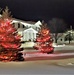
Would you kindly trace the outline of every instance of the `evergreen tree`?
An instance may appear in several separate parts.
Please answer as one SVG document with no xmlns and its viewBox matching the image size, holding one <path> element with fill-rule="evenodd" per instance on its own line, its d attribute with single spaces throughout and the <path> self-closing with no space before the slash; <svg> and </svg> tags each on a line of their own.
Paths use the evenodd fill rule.
<svg viewBox="0 0 74 75">
<path fill-rule="evenodd" d="M 21 38 L 17 33 L 17 31 L 11 23 L 12 19 L 9 12 L 8 8 L 6 7 L 7 8 L 3 11 L 2 16 L 2 18 L 0 18 L 0 61 L 16 61 L 21 60 L 21 57 L 23 61 L 24 60 L 21 56 L 20 60 L 18 56 L 19 52 L 19 51 L 23 50 L 19 47 L 21 46 L 20 39 Z"/>
<path fill-rule="evenodd" d="M 44 53 L 52 53 L 54 49 L 52 45 L 53 40 L 52 39 L 50 35 L 50 30 L 47 28 L 45 22 L 41 27 L 40 32 L 39 30 L 38 36 L 36 40 L 37 44 L 36 42 L 36 45 L 33 47 L 39 50 Z"/>
</svg>

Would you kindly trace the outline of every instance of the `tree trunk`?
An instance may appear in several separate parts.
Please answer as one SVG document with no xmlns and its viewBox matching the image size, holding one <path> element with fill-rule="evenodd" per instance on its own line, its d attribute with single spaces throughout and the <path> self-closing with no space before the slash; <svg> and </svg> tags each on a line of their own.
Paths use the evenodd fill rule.
<svg viewBox="0 0 74 75">
<path fill-rule="evenodd" d="M 70 37 L 71 33 L 69 33 L 69 43 L 70 45 L 71 37 L 71 35 Z"/>
<path fill-rule="evenodd" d="M 57 37 L 58 33 L 55 33 L 55 43 L 57 43 Z"/>
</svg>

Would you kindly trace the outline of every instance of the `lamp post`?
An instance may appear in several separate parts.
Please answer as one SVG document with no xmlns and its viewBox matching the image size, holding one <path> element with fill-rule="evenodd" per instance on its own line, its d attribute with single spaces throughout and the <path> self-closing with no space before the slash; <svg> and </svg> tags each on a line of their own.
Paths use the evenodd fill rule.
<svg viewBox="0 0 74 75">
<path fill-rule="evenodd" d="M 69 43 L 70 45 L 71 37 L 71 32 L 69 32 Z"/>
<path fill-rule="evenodd" d="M 69 37 L 69 44 L 70 44 L 73 36 L 72 33 L 72 25 L 70 25 Z"/>
</svg>

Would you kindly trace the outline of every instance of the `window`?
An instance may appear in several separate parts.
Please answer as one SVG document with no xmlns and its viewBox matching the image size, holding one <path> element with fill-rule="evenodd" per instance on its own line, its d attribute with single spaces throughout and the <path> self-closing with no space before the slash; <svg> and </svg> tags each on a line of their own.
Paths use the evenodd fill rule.
<svg viewBox="0 0 74 75">
<path fill-rule="evenodd" d="M 24 28 L 25 28 L 24 24 L 23 27 Z"/>
<path fill-rule="evenodd" d="M 60 39 L 61 41 L 63 40 L 61 39 Z"/>
<path fill-rule="evenodd" d="M 18 23 L 18 28 L 20 28 L 20 23 Z"/>
</svg>

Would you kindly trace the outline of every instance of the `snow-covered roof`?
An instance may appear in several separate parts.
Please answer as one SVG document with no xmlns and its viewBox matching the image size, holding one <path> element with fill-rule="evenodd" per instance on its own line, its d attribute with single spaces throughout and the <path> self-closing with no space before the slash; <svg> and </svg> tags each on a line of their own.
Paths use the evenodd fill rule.
<svg viewBox="0 0 74 75">
<path fill-rule="evenodd" d="M 28 32 L 29 31 L 35 33 L 39 33 L 37 31 L 32 28 L 30 28 L 25 30 L 24 31 L 24 32 Z"/>
<path fill-rule="evenodd" d="M 20 21 L 14 20 L 13 19 L 12 23 L 18 23 Z"/>
<path fill-rule="evenodd" d="M 34 24 L 35 26 L 40 28 L 40 24 L 41 25 L 43 24 L 39 21 Z"/>
<path fill-rule="evenodd" d="M 25 26 L 28 25 L 26 26 L 31 26 L 33 24 L 29 24 L 24 22 L 19 22 Z"/>
<path fill-rule="evenodd" d="M 36 25 L 41 25 L 43 24 L 39 21 L 34 24 Z"/>
<path fill-rule="evenodd" d="M 15 19 L 11 22 L 14 23 L 20 23 L 24 25 L 31 25 L 25 22 L 23 22 Z"/>
<path fill-rule="evenodd" d="M 40 24 L 41 25 L 43 24 L 39 21 L 37 21 L 37 22 L 32 24 L 31 22 L 31 24 L 21 20 L 15 19 L 11 22 L 14 23 L 20 23 L 22 25 L 30 27 L 35 27 L 33 26 L 40 28 Z"/>
<path fill-rule="evenodd" d="M 28 26 L 28 27 L 31 26 L 35 26 L 40 28 L 40 24 L 41 25 L 43 24 L 39 21 L 35 22 L 31 21 L 24 21 L 19 19 L 13 18 L 12 22 L 10 23 L 20 23 L 21 25 Z M 1 17 L 2 17 L 1 13 L 0 16 Z"/>
</svg>

